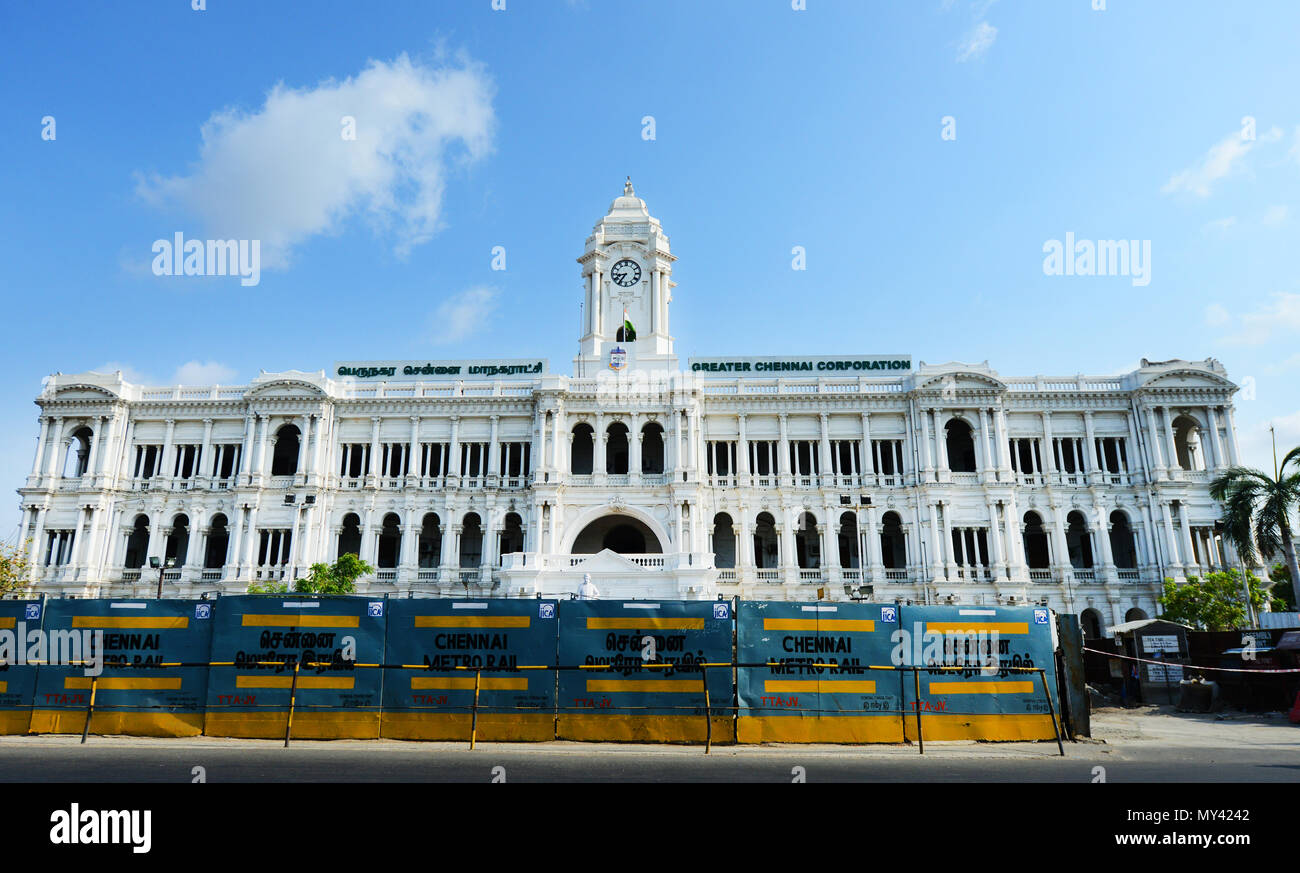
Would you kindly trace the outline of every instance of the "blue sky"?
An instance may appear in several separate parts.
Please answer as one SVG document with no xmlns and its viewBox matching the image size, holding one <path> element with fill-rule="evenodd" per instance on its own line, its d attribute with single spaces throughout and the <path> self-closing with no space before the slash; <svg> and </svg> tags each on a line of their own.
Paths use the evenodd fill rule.
<svg viewBox="0 0 1300 873">
<path fill-rule="evenodd" d="M 212 0 L 199 12 L 186 0 L 125 4 L 0 1 L 0 83 L 6 106 L 0 143 L 0 286 L 6 317 L 0 431 L 0 536 L 17 534 L 17 489 L 31 464 L 38 430 L 33 402 L 45 374 L 117 367 L 146 382 L 244 382 L 263 370 L 319 370 L 340 359 L 546 356 L 563 373 L 576 350 L 582 242 L 629 175 L 671 238 L 677 261 L 672 322 L 679 355 L 905 352 L 927 362 L 986 360 L 1004 376 L 1120 372 L 1148 359 L 1219 357 L 1239 384 L 1237 429 L 1248 461 L 1269 466 L 1267 424 L 1276 423 L 1280 444 L 1300 444 L 1300 280 L 1294 267 L 1300 216 L 1299 4 L 1197 0 L 1080 0 L 811 0 L 799 11 L 787 0 L 505 1 L 367 3 Z M 260 284 L 244 288 L 236 277 L 154 277 L 152 244 L 175 234 L 266 239 Z M 1070 232 L 1078 239 L 1151 241 L 1150 279 L 1045 275 L 1043 245 Z M 357 140 L 339 136 L 343 113 L 357 118 Z M 791 270 L 792 247 L 806 248 L 807 270 Z M 491 270 L 493 246 L 506 248 L 507 270 Z M 643 139 L 644 117 L 654 116 L 654 139 Z M 955 120 L 955 138 L 942 138 L 944 117 Z"/>
</svg>

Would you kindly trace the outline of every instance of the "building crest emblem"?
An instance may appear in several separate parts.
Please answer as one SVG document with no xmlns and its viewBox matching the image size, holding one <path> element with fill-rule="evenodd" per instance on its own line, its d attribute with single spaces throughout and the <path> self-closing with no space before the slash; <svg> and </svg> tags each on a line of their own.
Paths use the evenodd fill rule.
<svg viewBox="0 0 1300 873">
<path fill-rule="evenodd" d="M 625 369 L 627 364 L 627 351 L 621 347 L 616 346 L 609 352 L 609 369 L 616 371 L 621 371 Z"/>
</svg>

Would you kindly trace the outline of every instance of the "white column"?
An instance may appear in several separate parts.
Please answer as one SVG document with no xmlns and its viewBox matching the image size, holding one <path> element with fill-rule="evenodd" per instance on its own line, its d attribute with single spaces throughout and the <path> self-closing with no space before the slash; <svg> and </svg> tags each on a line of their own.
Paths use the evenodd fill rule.
<svg viewBox="0 0 1300 873">
<path fill-rule="evenodd" d="M 31 473 L 32 476 L 38 476 L 41 472 L 41 464 L 45 457 L 46 447 L 46 443 L 49 438 L 50 433 L 49 418 L 42 416 L 40 420 L 41 429 L 36 452 Z"/>
<path fill-rule="evenodd" d="M 1216 407 L 1206 406 L 1210 438 L 1209 443 L 1213 458 L 1213 470 L 1218 470 L 1224 467 L 1222 450 L 1219 438 L 1218 418 L 1216 412 Z"/>
<path fill-rule="evenodd" d="M 308 444 L 312 434 L 312 417 L 304 414 L 301 419 L 298 457 L 296 464 L 296 476 L 300 482 L 305 482 L 307 472 L 308 450 Z M 296 536 L 292 547 L 297 550 Z"/>
<path fill-rule="evenodd" d="M 859 451 L 861 460 L 860 465 L 862 481 L 863 486 L 875 484 L 875 475 L 878 469 L 873 462 L 873 443 L 871 437 L 870 413 L 864 411 L 861 415 L 862 429 L 862 438 Z"/>
<path fill-rule="evenodd" d="M 985 480 L 995 480 L 994 465 L 990 440 L 990 431 L 988 417 L 988 411 L 985 407 L 979 409 L 980 438 L 983 445 L 983 453 L 984 461 L 982 473 Z"/>
<path fill-rule="evenodd" d="M 1096 475 L 1098 468 L 1096 442 L 1092 410 L 1085 410 L 1084 417 L 1086 444 L 1084 454 L 1086 459 L 1084 469 L 1087 474 L 1087 482 L 1098 482 L 1102 480 Z"/>
<path fill-rule="evenodd" d="M 1227 449 L 1227 453 L 1230 465 L 1235 466 L 1239 464 L 1237 450 L 1237 438 L 1233 414 L 1233 407 L 1229 405 L 1224 408 Z"/>
<path fill-rule="evenodd" d="M 937 408 L 932 411 L 934 419 L 934 438 L 936 450 L 937 470 L 941 473 L 950 472 L 946 443 L 946 430 L 943 410 Z M 941 477 L 946 481 L 946 477 Z"/>
<path fill-rule="evenodd" d="M 934 481 L 934 468 L 932 459 L 929 423 L 931 414 L 925 409 L 920 409 L 919 414 L 921 425 L 921 440 L 923 471 L 925 481 Z"/>
<path fill-rule="evenodd" d="M 61 459 L 60 455 L 62 450 L 63 424 L 64 419 L 60 416 L 55 416 L 51 436 L 51 443 L 47 458 L 46 476 L 50 478 L 56 477 L 60 471 L 58 466 Z"/>
<path fill-rule="evenodd" d="M 169 482 L 175 475 L 176 462 L 174 440 L 174 419 L 167 419 L 165 435 L 160 466 L 161 477 Z"/>
<path fill-rule="evenodd" d="M 1161 406 L 1163 427 L 1161 440 L 1163 446 L 1167 449 L 1168 467 L 1171 471 L 1180 467 L 1177 453 L 1169 406 Z"/>
<path fill-rule="evenodd" d="M 499 433 L 499 415 L 491 415 L 490 420 L 490 431 L 487 455 L 483 479 L 485 484 L 494 481 L 498 475 L 499 459 L 498 437 Z M 488 551 L 485 542 L 484 554 Z"/>
<path fill-rule="evenodd" d="M 1165 551 L 1169 558 L 1168 563 L 1172 568 L 1181 568 L 1183 563 L 1179 555 L 1179 549 L 1173 525 L 1171 501 L 1162 499 L 1159 503 L 1163 517 L 1164 526 L 1166 537 L 1166 547 Z"/>
<path fill-rule="evenodd" d="M 819 458 L 820 478 L 819 485 L 827 481 L 826 477 L 832 473 L 832 461 L 830 452 L 828 414 L 823 412 L 819 414 L 820 439 L 819 444 Z"/>
<path fill-rule="evenodd" d="M 995 409 L 994 416 L 994 437 L 997 448 L 996 456 L 998 469 L 1006 475 L 1000 477 L 1006 480 L 1010 480 L 1011 464 L 1009 438 L 1004 408 L 1000 406 Z"/>
<path fill-rule="evenodd" d="M 307 485 L 314 485 L 321 473 L 321 447 L 325 422 L 324 416 L 316 417 L 315 424 L 313 428 L 313 439 L 310 466 L 308 472 Z"/>
<path fill-rule="evenodd" d="M 988 542 L 990 566 L 998 580 L 1005 580 L 1008 576 L 1007 564 L 1004 558 L 1004 552 L 996 503 L 991 501 L 987 503 L 989 518 Z"/>
<path fill-rule="evenodd" d="M 787 413 L 781 412 L 779 416 L 778 469 L 781 487 L 788 487 L 789 483 L 787 478 L 790 474 L 789 457 L 789 443 L 787 435 Z"/>
<path fill-rule="evenodd" d="M 202 441 L 199 452 L 199 456 L 195 459 L 194 467 L 191 477 L 195 480 L 205 477 L 204 470 L 210 469 L 213 461 L 212 454 L 212 441 L 213 419 L 203 418 L 204 429 Z"/>
<path fill-rule="evenodd" d="M 1051 412 L 1043 411 L 1041 415 L 1044 432 L 1044 439 L 1042 449 L 1043 461 L 1046 467 L 1046 473 L 1050 481 L 1054 480 L 1057 470 L 1055 458 L 1055 443 L 1051 423 Z"/>
<path fill-rule="evenodd" d="M 1144 411 L 1147 417 L 1149 436 L 1149 442 L 1151 447 L 1154 470 L 1157 479 L 1163 479 L 1167 477 L 1166 467 L 1163 455 L 1162 442 L 1160 435 L 1160 429 L 1157 423 L 1155 407 L 1147 406 Z"/>
<path fill-rule="evenodd" d="M 749 461 L 750 450 L 746 430 L 746 416 L 743 412 L 738 415 L 737 473 L 742 477 L 742 484 L 747 485 L 751 484 L 749 477 L 751 471 Z"/>
</svg>

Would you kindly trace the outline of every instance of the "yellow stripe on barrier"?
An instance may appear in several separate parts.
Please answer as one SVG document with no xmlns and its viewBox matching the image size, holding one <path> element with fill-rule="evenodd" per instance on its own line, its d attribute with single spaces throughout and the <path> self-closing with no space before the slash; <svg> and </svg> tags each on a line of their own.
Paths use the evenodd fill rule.
<svg viewBox="0 0 1300 873">
<path fill-rule="evenodd" d="M 765 680 L 764 691 L 768 693 L 819 692 L 823 694 L 875 693 L 877 683 L 873 680 Z"/>
<path fill-rule="evenodd" d="M 817 619 L 795 618 L 763 618 L 763 630 L 784 631 L 828 631 L 851 632 L 874 632 L 874 620 L 864 619 Z"/>
<path fill-rule="evenodd" d="M 16 617 L 4 617 L 0 619 L 0 629 L 12 629 L 16 627 Z"/>
<path fill-rule="evenodd" d="M 0 693 L 7 693 L 7 681 L 0 681 Z"/>
<path fill-rule="evenodd" d="M 188 618 L 184 616 L 72 616 L 72 628 L 171 629 L 186 629 L 188 625 Z"/>
<path fill-rule="evenodd" d="M 530 616 L 523 616 L 462 615 L 464 616 L 414 616 L 414 628 L 461 628 L 465 627 L 480 628 L 530 628 Z"/>
<path fill-rule="evenodd" d="M 101 677 L 95 684 L 98 690 L 179 690 L 183 687 L 181 677 Z M 91 689 L 92 677 L 66 677 L 64 681 L 64 690 L 74 690 Z"/>
<path fill-rule="evenodd" d="M 241 626 L 250 627 L 345 627 L 354 628 L 359 627 L 359 616 L 305 615 L 288 615 L 244 614 L 242 618 Z"/>
<path fill-rule="evenodd" d="M 587 617 L 587 630 L 626 630 L 661 629 L 703 630 L 705 626 L 705 618 L 671 618 L 646 616 L 639 618 L 623 618 Z"/>
<path fill-rule="evenodd" d="M 476 680 L 472 677 L 411 677 L 411 690 L 473 690 Z M 528 690 L 528 679 L 524 677 L 482 677 L 480 690 L 499 690 L 524 691 Z"/>
<path fill-rule="evenodd" d="M 631 680 L 587 679 L 586 691 L 600 693 L 621 692 L 702 693 L 703 687 L 700 679 L 666 679 Z"/>
<path fill-rule="evenodd" d="M 949 633 L 961 633 L 996 632 L 1000 634 L 1017 635 L 1028 635 L 1028 622 L 985 622 L 961 620 L 963 621 L 948 621 L 926 622 L 926 631 L 944 634 Z"/>
<path fill-rule="evenodd" d="M 349 690 L 355 687 L 355 677 L 299 676 L 297 686 L 299 690 Z M 261 689 L 292 688 L 293 676 L 276 676 L 238 675 L 236 679 L 236 688 Z"/>
<path fill-rule="evenodd" d="M 1035 689 L 1035 683 L 1031 681 L 979 681 L 975 682 L 929 682 L 929 694 L 1016 694 L 1033 693 Z"/>
</svg>

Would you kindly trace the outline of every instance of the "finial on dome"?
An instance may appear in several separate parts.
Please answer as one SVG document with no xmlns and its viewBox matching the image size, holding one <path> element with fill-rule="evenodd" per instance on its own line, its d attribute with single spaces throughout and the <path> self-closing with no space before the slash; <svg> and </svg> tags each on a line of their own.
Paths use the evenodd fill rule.
<svg viewBox="0 0 1300 873">
<path fill-rule="evenodd" d="M 626 196 L 634 196 L 635 194 L 630 178 L 628 174 L 623 193 Z"/>
</svg>

